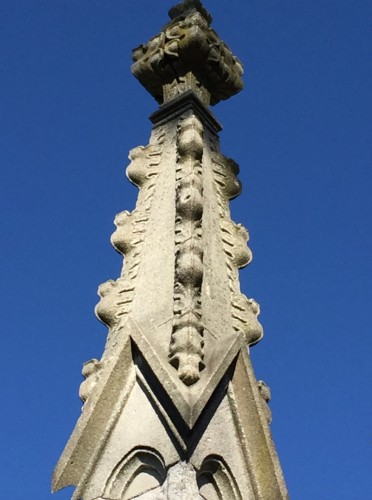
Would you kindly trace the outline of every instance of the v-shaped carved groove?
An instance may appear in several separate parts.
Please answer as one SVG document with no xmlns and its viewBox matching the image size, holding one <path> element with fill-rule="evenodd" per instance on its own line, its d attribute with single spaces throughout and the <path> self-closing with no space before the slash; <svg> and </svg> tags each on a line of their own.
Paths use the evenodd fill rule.
<svg viewBox="0 0 372 500">
<path fill-rule="evenodd" d="M 191 429 L 186 425 L 184 420 L 172 400 L 138 348 L 135 342 L 132 342 L 133 361 L 137 369 L 137 380 L 164 426 L 168 435 L 179 454 L 181 460 L 189 460 L 194 452 L 210 421 L 225 396 L 228 386 L 234 373 L 238 354 L 235 357 L 216 387 L 200 415 L 195 424 Z"/>
<path fill-rule="evenodd" d="M 156 345 L 150 343 L 146 335 L 131 318 L 128 318 L 127 326 L 129 334 L 153 372 L 164 387 L 170 398 L 173 404 L 189 429 L 192 429 L 212 394 L 237 354 L 243 346 L 241 337 L 235 333 L 228 335 L 223 339 L 213 344 L 213 351 L 210 358 L 215 360 L 215 366 L 211 367 L 204 379 L 201 379 L 196 386 L 190 388 L 181 382 L 178 377 L 176 371 L 173 371 L 166 359 L 162 360 L 161 354 Z"/>
</svg>

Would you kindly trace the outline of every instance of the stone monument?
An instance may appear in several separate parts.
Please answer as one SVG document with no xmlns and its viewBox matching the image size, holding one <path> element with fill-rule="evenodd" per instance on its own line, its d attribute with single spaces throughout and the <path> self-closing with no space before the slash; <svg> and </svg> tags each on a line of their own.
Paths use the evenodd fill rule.
<svg viewBox="0 0 372 500">
<path fill-rule="evenodd" d="M 125 259 L 120 278 L 103 283 L 98 290 L 100 300 L 95 313 L 109 329 L 103 357 L 84 363 L 80 396 L 84 403 L 82 414 L 56 467 L 53 478 L 53 492 L 72 484 L 76 487 L 73 500 L 195 500 L 278 500 L 288 498 L 280 466 L 270 433 L 269 387 L 255 378 L 248 349 L 262 338 L 263 332 L 258 319 L 259 305 L 240 292 L 238 270 L 251 262 L 247 230 L 230 219 L 229 200 L 240 194 L 241 186 L 237 179 L 238 165 L 220 152 L 218 132 L 222 129 L 208 107 L 234 95 L 242 89 L 243 66 L 210 26 L 213 19 L 198 0 L 186 0 L 169 10 L 170 22 L 148 42 L 133 51 L 132 73 L 161 106 L 150 118 L 153 124 L 149 145 L 137 147 L 130 152 L 127 176 L 139 189 L 137 205 L 132 212 L 124 211 L 116 216 L 112 244 Z"/>
</svg>

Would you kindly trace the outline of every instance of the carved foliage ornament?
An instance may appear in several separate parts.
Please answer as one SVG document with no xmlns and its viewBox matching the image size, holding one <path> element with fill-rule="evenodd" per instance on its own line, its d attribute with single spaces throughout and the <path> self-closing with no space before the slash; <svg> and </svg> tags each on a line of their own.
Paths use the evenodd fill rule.
<svg viewBox="0 0 372 500">
<path fill-rule="evenodd" d="M 147 43 L 133 50 L 132 57 L 134 63 L 132 67 L 132 73 L 160 104 L 164 102 L 163 86 L 181 81 L 190 72 L 195 76 L 200 86 L 204 87 L 210 95 L 210 104 L 214 105 L 220 101 L 228 98 L 242 90 L 243 86 L 242 78 L 243 68 L 239 60 L 234 56 L 229 48 L 209 26 L 208 20 L 202 15 L 199 9 L 194 8 L 186 12 L 186 17 L 178 17 L 163 28 L 162 32 Z"/>
<path fill-rule="evenodd" d="M 200 379 L 200 371 L 204 368 L 203 357 L 203 328 L 201 324 L 201 289 L 203 278 L 202 216 L 203 212 L 202 158 L 203 152 L 203 125 L 193 114 L 181 121 L 178 131 L 177 143 L 178 149 L 178 156 L 176 168 L 176 203 L 175 240 L 176 248 L 174 302 L 174 321 L 169 354 L 170 363 L 178 370 L 179 378 L 187 385 L 192 385 Z"/>
</svg>

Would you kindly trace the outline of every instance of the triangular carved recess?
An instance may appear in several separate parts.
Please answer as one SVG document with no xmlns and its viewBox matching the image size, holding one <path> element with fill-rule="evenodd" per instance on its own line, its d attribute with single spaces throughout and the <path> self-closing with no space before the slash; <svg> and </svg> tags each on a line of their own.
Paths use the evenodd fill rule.
<svg viewBox="0 0 372 500">
<path fill-rule="evenodd" d="M 182 383 L 177 376 L 177 372 L 169 365 L 168 358 L 156 348 L 156 345 L 150 343 L 146 336 L 130 318 L 128 321 L 128 331 L 131 337 L 155 374 L 171 398 L 173 403 L 189 428 L 193 427 L 221 379 L 230 366 L 243 344 L 242 340 L 235 332 L 225 337 L 222 341 L 214 342 L 213 348 L 209 349 L 205 357 L 206 365 L 208 362 L 209 370 L 201 373 L 201 375 L 197 385 L 189 386 Z"/>
</svg>

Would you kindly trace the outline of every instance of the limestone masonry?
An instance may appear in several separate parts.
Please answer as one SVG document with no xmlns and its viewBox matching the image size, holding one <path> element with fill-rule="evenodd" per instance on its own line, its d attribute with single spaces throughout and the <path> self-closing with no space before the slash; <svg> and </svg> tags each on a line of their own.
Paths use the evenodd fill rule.
<svg viewBox="0 0 372 500">
<path fill-rule="evenodd" d="M 169 10 L 170 22 L 148 42 L 133 51 L 133 74 L 161 106 L 151 117 L 153 125 L 149 145 L 137 147 L 130 152 L 127 176 L 140 189 L 134 212 L 123 211 L 116 216 L 112 244 L 126 259 L 120 277 L 99 286 L 100 301 L 96 307 L 96 315 L 109 329 L 103 357 L 84 363 L 80 396 L 84 403 L 83 412 L 54 471 L 53 492 L 72 484 L 76 487 L 74 500 L 193 500 L 280 500 L 288 497 L 270 431 L 269 389 L 264 382 L 255 380 L 248 349 L 262 338 L 263 332 L 258 319 L 260 305 L 240 292 L 238 270 L 251 262 L 248 230 L 230 219 L 229 200 L 239 195 L 238 165 L 220 152 L 218 132 L 222 129 L 208 107 L 242 90 L 242 65 L 211 27 L 212 18 L 198 0 L 186 0 Z"/>
</svg>

